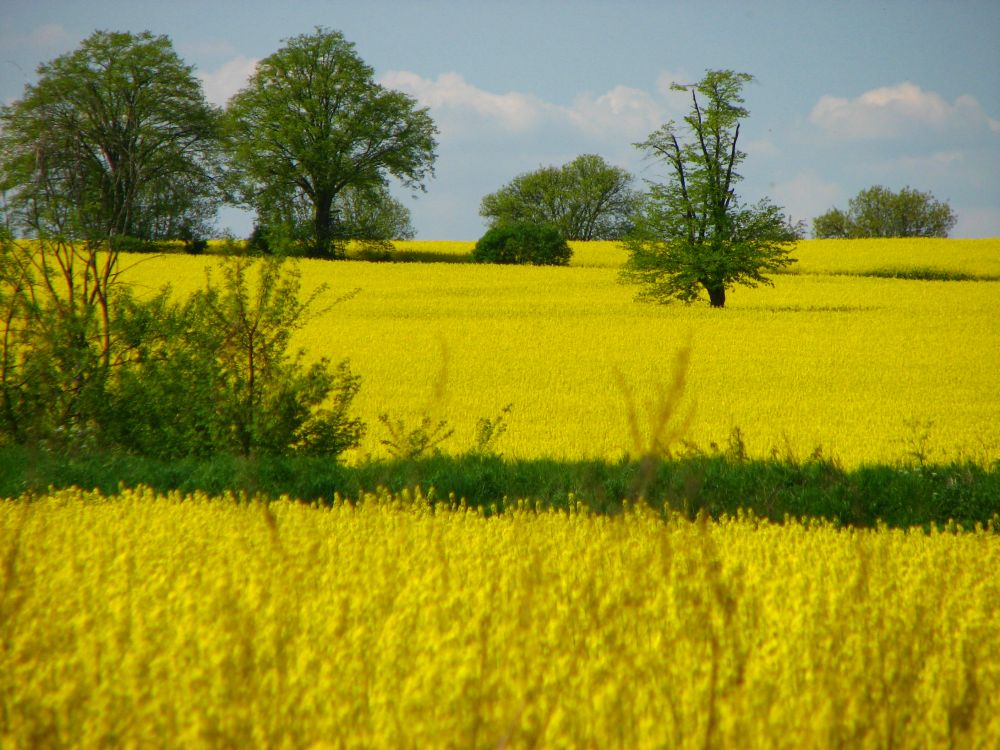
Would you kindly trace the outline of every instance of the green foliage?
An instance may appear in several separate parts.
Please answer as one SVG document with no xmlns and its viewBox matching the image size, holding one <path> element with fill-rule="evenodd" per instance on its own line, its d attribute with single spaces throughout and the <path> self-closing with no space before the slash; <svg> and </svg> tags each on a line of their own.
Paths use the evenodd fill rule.
<svg viewBox="0 0 1000 750">
<path fill-rule="evenodd" d="M 368 189 L 362 189 L 350 186 L 340 192 L 334 202 L 339 218 L 342 235 L 348 239 L 388 244 L 392 240 L 403 240 L 412 239 L 415 235 L 409 209 L 391 195 L 385 185 L 378 185 Z"/>
<path fill-rule="evenodd" d="M 98 31 L 83 41 L 76 50 L 38 67 L 38 82 L 26 86 L 24 97 L 0 110 L 0 187 L 8 197 L 10 218 L 18 229 L 40 237 L 69 237 L 99 240 L 111 237 L 131 237 L 146 240 L 179 237 L 182 232 L 206 234 L 218 201 L 214 183 L 218 165 L 218 116 L 206 102 L 194 70 L 179 59 L 166 36 Z"/>
<path fill-rule="evenodd" d="M 97 243 L 50 240 L 18 243 L 3 230 L 0 234 L 0 389 L 0 442 L 31 443 L 66 450 L 87 450 L 94 442 L 108 378 L 129 356 L 127 343 L 114 336 L 114 310 L 128 294 L 117 282 L 117 252 L 103 250 Z"/>
<path fill-rule="evenodd" d="M 249 237 L 247 238 L 245 247 L 249 253 L 259 255 L 271 255 L 271 250 L 270 243 L 268 239 L 268 230 L 259 223 L 255 223 Z"/>
<path fill-rule="evenodd" d="M 553 226 L 522 222 L 495 226 L 486 232 L 473 249 L 472 257 L 475 262 L 483 262 L 505 264 L 567 265 L 572 255 L 572 251 L 557 229 Z"/>
<path fill-rule="evenodd" d="M 379 420 L 386 432 L 387 437 L 379 440 L 394 460 L 408 461 L 441 455 L 441 445 L 454 435 L 455 431 L 444 418 L 436 420 L 426 413 L 417 426 L 410 429 L 403 419 L 393 419 L 387 414 L 381 414 Z M 496 451 L 496 443 L 508 429 L 507 418 L 513 406 L 507 403 L 495 418 L 480 417 L 477 421 L 470 454 L 481 457 L 500 456 Z"/>
<path fill-rule="evenodd" d="M 121 369 L 107 391 L 101 422 L 103 429 L 102 442 L 109 447 L 120 446 L 134 454 L 165 458 L 188 456 L 206 456 L 224 449 L 227 437 L 216 400 L 223 385 L 220 369 L 210 350 L 200 348 L 210 343 L 196 318 L 196 303 L 172 304 L 168 288 L 142 304 L 130 299 L 120 309 L 117 318 L 117 334 L 127 341 L 135 354 L 129 366 Z"/>
<path fill-rule="evenodd" d="M 477 420 L 474 442 L 472 450 L 473 454 L 483 456 L 499 455 L 496 450 L 496 443 L 508 430 L 507 418 L 513 408 L 513 404 L 507 404 L 501 410 L 497 416 L 493 418 L 482 417 Z"/>
<path fill-rule="evenodd" d="M 76 455 L 0 445 L 0 498 L 15 497 L 27 491 L 79 486 L 115 493 L 120 486 L 148 485 L 159 491 L 256 492 L 275 498 L 285 495 L 307 502 L 327 502 L 337 493 L 349 499 L 381 487 L 397 492 L 417 486 L 437 489 L 437 497 L 463 499 L 471 506 L 501 510 L 516 498 L 525 498 L 543 508 L 566 508 L 579 503 L 597 513 L 619 513 L 646 469 L 640 460 L 598 461 L 519 460 L 472 453 L 462 456 L 426 454 L 417 458 L 344 465 L 322 457 L 261 455 L 250 459 L 229 455 L 162 459 L 96 451 Z M 779 522 L 786 518 L 829 518 L 847 526 L 873 527 L 880 523 L 900 528 L 956 525 L 969 529 L 992 522 L 1000 530 L 996 497 L 1000 496 L 1000 464 L 987 467 L 961 462 L 924 466 L 870 465 L 851 470 L 840 469 L 833 461 L 817 457 L 804 461 L 785 458 L 739 460 L 732 445 L 724 451 L 696 452 L 657 462 L 645 495 L 651 507 L 714 516 L 750 509 L 757 516 Z"/>
<path fill-rule="evenodd" d="M 813 220 L 813 233 L 816 238 L 925 237 L 947 237 L 958 218 L 947 203 L 936 200 L 932 194 L 905 187 L 896 193 L 882 186 L 874 186 L 860 192 L 850 200 L 848 210 L 844 212 L 835 208 Z"/>
<path fill-rule="evenodd" d="M 390 174 L 408 187 L 422 188 L 424 180 L 433 174 L 436 129 L 426 109 L 417 108 L 414 100 L 401 92 L 388 90 L 375 82 L 372 69 L 363 62 L 340 32 L 317 29 L 313 34 L 290 38 L 280 50 L 260 62 L 248 85 L 231 99 L 227 108 L 228 142 L 233 169 L 229 179 L 244 202 L 257 210 L 259 221 L 269 229 L 284 225 L 284 234 L 294 241 L 305 241 L 308 254 L 320 257 L 344 257 L 344 240 L 350 239 L 336 200 L 348 189 L 357 190 L 362 197 L 380 196 Z M 274 237 L 269 235 L 272 250 L 276 251 Z"/>
<path fill-rule="evenodd" d="M 931 267 L 884 267 L 861 271 L 841 274 L 867 277 L 926 281 L 1000 281 L 1000 276 L 995 275 L 968 273 Z"/>
<path fill-rule="evenodd" d="M 109 238 L 109 247 L 114 250 L 119 252 L 134 253 L 152 253 L 160 251 L 158 244 L 148 239 L 124 235 L 115 235 Z"/>
<path fill-rule="evenodd" d="M 639 196 L 631 189 L 632 177 L 626 170 L 607 164 L 600 156 L 590 154 L 580 156 L 559 168 L 547 167 L 515 177 L 509 184 L 482 199 L 480 214 L 494 225 L 523 222 L 554 225 L 567 240 L 612 240 L 621 238 L 631 227 L 630 219 L 638 205 Z"/>
<path fill-rule="evenodd" d="M 337 455 L 358 443 L 365 427 L 347 413 L 361 382 L 344 361 L 334 368 L 326 357 L 306 368 L 302 362 L 304 352 L 289 353 L 291 335 L 305 324 L 318 297 L 326 291 L 322 287 L 301 301 L 299 275 L 276 259 L 258 260 L 233 255 L 224 262 L 221 288 L 209 277 L 206 287 L 181 306 L 169 306 L 165 293 L 147 305 L 133 305 L 123 317 L 123 332 L 135 341 L 140 356 L 136 366 L 122 373 L 109 396 L 107 430 L 111 443 L 130 446 L 146 455 L 168 457 L 217 453 Z"/>
<path fill-rule="evenodd" d="M 188 227 L 184 227 L 178 234 L 178 238 L 182 241 L 185 254 L 199 255 L 204 253 L 208 247 L 208 240 L 203 237 L 198 236 Z"/>
<path fill-rule="evenodd" d="M 712 307 L 724 307 L 727 289 L 737 284 L 752 286 L 771 283 L 765 274 L 777 272 L 792 262 L 789 253 L 800 232 L 785 216 L 780 208 L 764 199 L 751 206 L 742 205 L 735 194 L 735 185 L 741 178 L 736 169 L 747 155 L 738 149 L 740 120 L 748 115 L 741 92 L 744 85 L 753 80 L 751 75 L 729 71 L 708 71 L 698 84 L 691 86 L 673 85 L 674 90 L 690 90 L 692 101 L 691 113 L 684 118 L 689 141 L 681 143 L 681 128 L 671 120 L 636 146 L 665 163 L 670 179 L 665 183 L 650 183 L 649 191 L 635 219 L 635 228 L 624 241 L 630 257 L 621 274 L 622 281 L 644 285 L 643 297 L 662 303 L 675 299 L 690 303 L 707 291 Z"/>
<path fill-rule="evenodd" d="M 298 275 L 275 260 L 263 261 L 252 279 L 253 259 L 234 255 L 224 262 L 221 288 L 209 277 L 206 287 L 182 303 L 171 302 L 169 288 L 140 302 L 118 280 L 117 255 L 91 243 L 18 243 L 0 234 L 0 441 L 78 454 L 105 448 L 167 458 L 218 453 L 336 455 L 359 442 L 365 426 L 347 413 L 361 381 L 344 362 L 334 367 L 326 358 L 305 367 L 302 352 L 289 353 L 290 337 L 307 319 L 323 288 L 301 301 Z"/>
<path fill-rule="evenodd" d="M 852 236 L 852 227 L 848 215 L 839 209 L 833 208 L 826 213 L 813 219 L 813 234 L 816 239 L 847 238 Z"/>
<path fill-rule="evenodd" d="M 447 420 L 435 420 L 426 414 L 415 428 L 408 428 L 404 421 L 400 419 L 393 420 L 386 414 L 381 414 L 378 419 L 388 433 L 388 437 L 379 441 L 394 459 L 410 460 L 440 453 L 440 445 L 454 434 L 454 429 L 449 426 Z"/>
</svg>

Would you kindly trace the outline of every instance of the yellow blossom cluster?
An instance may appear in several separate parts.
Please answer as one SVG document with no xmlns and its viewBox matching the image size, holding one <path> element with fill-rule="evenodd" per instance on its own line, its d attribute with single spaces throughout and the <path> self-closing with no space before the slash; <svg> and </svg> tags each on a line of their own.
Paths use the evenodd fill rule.
<svg viewBox="0 0 1000 750">
<path fill-rule="evenodd" d="M 385 455 L 378 417 L 383 414 L 414 428 L 426 417 L 447 421 L 456 432 L 440 448 L 455 454 L 471 449 L 479 420 L 496 418 L 508 403 L 507 430 L 495 447 L 507 457 L 615 458 L 637 451 L 629 425 L 658 420 L 658 394 L 672 377 L 677 352 L 688 350 L 690 366 L 673 410 L 686 421 L 682 440 L 701 449 L 724 445 L 737 428 L 750 456 L 804 459 L 818 452 L 851 467 L 873 462 L 971 460 L 985 465 L 1000 458 L 1000 324 L 1000 281 L 935 281 L 841 275 L 886 267 L 929 267 L 985 276 L 1000 273 L 999 240 L 910 240 L 804 241 L 795 249 L 800 272 L 773 276 L 774 287 L 735 288 L 722 311 L 704 305 L 657 305 L 635 301 L 636 288 L 619 284 L 616 271 L 625 253 L 616 243 L 574 243 L 576 264 L 566 268 L 437 263 L 300 262 L 304 294 L 327 282 L 330 300 L 358 288 L 360 293 L 311 320 L 295 341 L 311 357 L 348 358 L 363 382 L 353 409 L 370 427 L 364 443 L 348 460 Z M 142 290 L 169 280 L 180 295 L 203 285 L 205 269 L 215 259 L 173 255 L 126 260 L 124 276 Z M 462 243 L 409 243 L 413 252 L 461 253 Z"/>
<path fill-rule="evenodd" d="M 996 748 L 1000 738 L 1000 538 L 993 529 L 972 532 L 839 529 L 825 523 L 770 524 L 748 516 L 711 521 L 661 517 L 639 506 L 615 517 L 514 507 L 493 515 L 415 495 L 376 494 L 312 507 L 285 499 L 268 504 L 247 497 L 165 496 L 137 488 L 107 498 L 74 489 L 0 503 L 0 748 L 212 747 L 253 748 L 853 748 Z"/>
</svg>

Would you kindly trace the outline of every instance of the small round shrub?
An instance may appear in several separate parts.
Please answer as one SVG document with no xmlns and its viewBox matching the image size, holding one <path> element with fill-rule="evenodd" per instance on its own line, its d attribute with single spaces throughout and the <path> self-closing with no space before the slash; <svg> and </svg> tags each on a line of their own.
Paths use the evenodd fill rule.
<svg viewBox="0 0 1000 750">
<path fill-rule="evenodd" d="M 567 265 L 572 254 L 572 250 L 557 229 L 551 225 L 527 223 L 511 223 L 496 226 L 487 231 L 477 243 L 472 253 L 473 260 L 477 262 L 508 264 L 558 265 Z"/>
<path fill-rule="evenodd" d="M 265 255 L 271 255 L 271 250 L 269 240 L 267 234 L 267 230 L 259 224 L 254 224 L 252 232 L 246 242 L 246 249 L 250 254 Z"/>
<path fill-rule="evenodd" d="M 184 251 L 189 254 L 196 255 L 204 254 L 208 247 L 208 240 L 203 238 L 192 238 L 183 240 Z"/>
</svg>

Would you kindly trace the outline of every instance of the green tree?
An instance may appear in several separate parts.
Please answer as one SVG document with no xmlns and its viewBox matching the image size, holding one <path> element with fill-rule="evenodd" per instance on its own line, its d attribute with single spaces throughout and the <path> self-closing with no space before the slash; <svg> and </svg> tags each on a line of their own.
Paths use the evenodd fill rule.
<svg viewBox="0 0 1000 750">
<path fill-rule="evenodd" d="M 623 281 L 644 285 L 642 296 L 662 303 L 676 298 L 691 303 L 705 290 L 713 307 L 724 307 L 727 289 L 736 284 L 751 286 L 771 283 L 764 274 L 777 271 L 794 261 L 789 256 L 792 242 L 798 237 L 799 228 L 790 224 L 780 208 L 765 199 L 747 207 L 736 196 L 735 185 L 741 178 L 736 169 L 746 156 L 738 147 L 740 120 L 748 115 L 741 93 L 743 86 L 754 79 L 749 74 L 709 70 L 699 83 L 690 86 L 674 84 L 671 88 L 691 92 L 691 111 L 684 119 L 689 140 L 681 143 L 682 128 L 671 121 L 652 133 L 644 142 L 635 144 L 650 156 L 663 161 L 668 169 L 669 182 L 649 184 L 649 191 L 635 219 L 635 228 L 624 241 L 630 256 L 620 275 Z"/>
<path fill-rule="evenodd" d="M 957 216 L 946 202 L 937 201 L 932 194 L 905 187 L 896 193 L 882 186 L 874 186 L 860 192 L 850 200 L 847 212 L 834 208 L 813 220 L 813 233 L 816 238 L 914 237 L 947 237 L 957 221 Z"/>
<path fill-rule="evenodd" d="M 183 64 L 166 36 L 98 31 L 83 41 L 78 49 L 38 67 L 39 81 L 26 87 L 24 97 L 0 110 L 0 185 L 7 197 L 8 219 L 17 230 L 41 237 L 60 236 L 98 240 L 126 236 L 149 240 L 205 233 L 218 205 L 214 179 L 218 165 L 219 142 L 218 115 L 205 101 L 200 84 L 191 67 Z"/>
<path fill-rule="evenodd" d="M 288 216 L 296 207 L 307 206 L 310 211 L 309 253 L 319 257 L 344 257 L 344 233 L 337 210 L 337 199 L 348 187 L 367 193 L 385 185 L 389 174 L 409 187 L 422 189 L 433 169 L 436 129 L 426 109 L 417 108 L 414 100 L 401 92 L 388 90 L 375 82 L 372 71 L 339 32 L 318 29 L 312 34 L 292 38 L 277 52 L 261 61 L 248 85 L 231 99 L 227 108 L 233 177 L 244 202 L 258 210 L 260 223 L 267 225 L 275 214 Z"/>
<path fill-rule="evenodd" d="M 585 154 L 560 167 L 545 167 L 535 171 L 519 175 L 499 190 L 483 197 L 479 213 L 494 226 L 504 223 L 524 222 L 553 225 L 568 240 L 608 240 L 621 238 L 630 227 L 630 218 L 638 204 L 638 194 L 632 190 L 632 176 L 625 170 L 608 164 L 599 155 Z"/>
</svg>

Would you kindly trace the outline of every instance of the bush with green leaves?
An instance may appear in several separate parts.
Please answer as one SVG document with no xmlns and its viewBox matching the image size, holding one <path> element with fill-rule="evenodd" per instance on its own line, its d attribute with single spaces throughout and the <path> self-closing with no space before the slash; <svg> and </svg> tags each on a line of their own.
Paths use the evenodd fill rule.
<svg viewBox="0 0 1000 750">
<path fill-rule="evenodd" d="M 48 447 L 61 451 L 85 451 L 92 447 L 98 431 L 98 415 L 109 379 L 127 360 L 130 354 L 114 332 L 114 312 L 129 292 L 117 280 L 117 251 L 98 243 L 57 238 L 32 241 L 14 240 L 6 229 L 0 228 L 0 441 Z"/>
<path fill-rule="evenodd" d="M 108 441 L 150 456 L 171 457 L 225 453 L 244 455 L 337 455 L 359 443 L 365 429 L 362 421 L 349 417 L 348 410 L 361 382 L 345 361 L 335 366 L 325 357 L 305 368 L 302 351 L 289 353 L 290 336 L 307 321 L 324 286 L 302 301 L 298 273 L 278 259 L 255 260 L 246 256 L 231 256 L 224 261 L 221 287 L 209 276 L 206 287 L 182 304 L 171 304 L 165 292 L 150 303 L 132 304 L 122 317 L 122 335 L 133 340 L 138 356 L 135 364 L 121 373 L 111 388 L 104 426 Z"/>
<path fill-rule="evenodd" d="M 173 300 L 168 287 L 148 299 L 138 299 L 118 276 L 118 254 L 98 244 L 56 241 L 16 242 L 0 228 L 0 442 L 78 454 L 104 449 L 162 458 L 232 454 L 248 456 L 294 454 L 335 456 L 359 442 L 365 426 L 347 413 L 361 382 L 344 361 L 336 366 L 325 358 L 306 367 L 302 352 L 289 351 L 291 336 L 309 319 L 325 287 L 302 300 L 298 272 L 279 260 L 232 256 L 223 261 L 221 285 L 209 276 L 205 287 L 182 302 Z"/>
<path fill-rule="evenodd" d="M 555 227 L 545 224 L 523 223 L 510 223 L 496 226 L 487 231 L 477 243 L 472 253 L 473 260 L 477 262 L 504 264 L 562 265 L 568 265 L 572 252 L 566 241 Z"/>
</svg>

